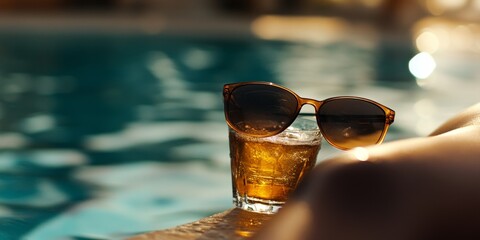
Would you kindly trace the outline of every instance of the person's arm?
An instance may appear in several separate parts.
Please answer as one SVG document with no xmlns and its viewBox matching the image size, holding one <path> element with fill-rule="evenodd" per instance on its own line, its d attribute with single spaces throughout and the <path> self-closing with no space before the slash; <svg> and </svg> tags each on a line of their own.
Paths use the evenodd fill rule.
<svg viewBox="0 0 480 240">
<path fill-rule="evenodd" d="M 468 126 L 476 126 L 480 125 L 480 103 L 479 103 L 475 105 L 474 105 L 450 119 L 443 124 L 431 133 L 430 136 L 434 136 L 443 133 L 456 129 Z"/>
<path fill-rule="evenodd" d="M 318 165 L 292 198 L 271 222 L 257 235 L 255 239 L 360 239 L 390 239 L 480 239 L 480 103 L 447 121 L 428 137 L 407 139 L 361 149 L 355 149 L 333 159 L 327 160 Z"/>
</svg>

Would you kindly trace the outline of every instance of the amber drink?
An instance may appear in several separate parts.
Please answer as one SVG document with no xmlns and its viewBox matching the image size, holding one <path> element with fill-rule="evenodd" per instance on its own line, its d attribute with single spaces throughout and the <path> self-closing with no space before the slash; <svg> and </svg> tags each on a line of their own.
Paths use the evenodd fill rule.
<svg viewBox="0 0 480 240">
<path fill-rule="evenodd" d="M 263 138 L 249 137 L 236 132 L 230 128 L 229 132 L 233 198 L 233 202 L 236 207 L 255 212 L 270 213 L 275 213 L 284 204 L 288 197 L 294 190 L 306 173 L 312 169 L 316 162 L 317 155 L 320 149 L 322 137 L 315 121 L 303 119 L 297 119 L 294 124 L 280 134 L 271 137 Z"/>
</svg>

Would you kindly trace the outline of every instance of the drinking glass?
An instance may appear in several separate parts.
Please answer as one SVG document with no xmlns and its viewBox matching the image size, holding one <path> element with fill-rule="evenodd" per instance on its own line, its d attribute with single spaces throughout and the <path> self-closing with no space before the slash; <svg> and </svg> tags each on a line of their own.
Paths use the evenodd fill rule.
<svg viewBox="0 0 480 240">
<path fill-rule="evenodd" d="M 237 132 L 230 128 L 229 135 L 232 180 L 233 200 L 235 206 L 245 210 L 262 213 L 272 214 L 278 211 L 303 178 L 313 167 L 316 163 L 317 155 L 321 147 L 322 136 L 316 122 L 310 119 L 298 118 L 293 124 L 284 131 L 276 135 L 262 138 L 247 136 Z"/>
</svg>

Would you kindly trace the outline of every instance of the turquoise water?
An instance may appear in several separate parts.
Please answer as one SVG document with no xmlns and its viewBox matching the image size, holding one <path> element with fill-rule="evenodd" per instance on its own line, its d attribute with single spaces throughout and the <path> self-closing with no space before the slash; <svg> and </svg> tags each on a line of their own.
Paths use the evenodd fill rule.
<svg viewBox="0 0 480 240">
<path fill-rule="evenodd" d="M 437 54 L 437 68 L 429 87 L 420 87 L 408 70 L 408 62 L 417 52 L 407 43 L 372 42 L 367 44 L 350 40 L 317 44 L 259 40 L 251 38 L 242 39 L 106 34 L 79 34 L 69 33 L 31 34 L 19 32 L 0 33 L 0 239 L 106 239 L 165 228 L 192 221 L 232 207 L 229 168 L 227 129 L 224 122 L 221 90 L 224 83 L 254 80 L 273 81 L 291 88 L 302 96 L 321 99 L 337 95 L 358 95 L 374 99 L 396 110 L 397 117 L 386 141 L 425 134 L 454 113 L 477 101 L 480 71 L 474 68 L 479 59 L 478 54 Z M 338 151 L 324 144 L 318 160 L 334 156 Z"/>
</svg>

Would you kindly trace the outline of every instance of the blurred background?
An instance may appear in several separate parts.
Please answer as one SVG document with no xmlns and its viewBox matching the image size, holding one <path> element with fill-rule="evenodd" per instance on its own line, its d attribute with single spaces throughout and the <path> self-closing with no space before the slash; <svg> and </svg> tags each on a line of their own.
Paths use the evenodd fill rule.
<svg viewBox="0 0 480 240">
<path fill-rule="evenodd" d="M 373 99 L 397 111 L 396 119 L 385 141 L 426 135 L 447 118 L 478 101 L 480 85 L 480 0 L 147 0 L 0 0 L 0 239 L 111 239 L 171 227 L 222 211 L 232 207 L 227 129 L 223 116 L 221 89 L 224 83 L 255 80 L 272 81 L 290 88 L 303 97 L 321 99 L 338 95 L 357 95 Z M 317 162 L 341 153 L 324 143 Z"/>
</svg>

